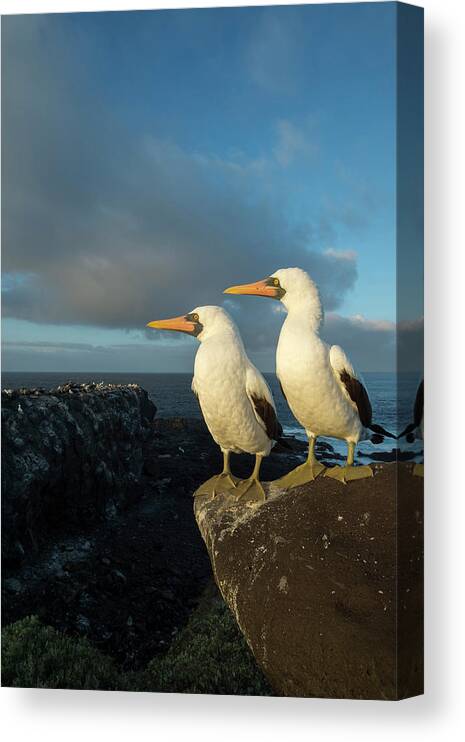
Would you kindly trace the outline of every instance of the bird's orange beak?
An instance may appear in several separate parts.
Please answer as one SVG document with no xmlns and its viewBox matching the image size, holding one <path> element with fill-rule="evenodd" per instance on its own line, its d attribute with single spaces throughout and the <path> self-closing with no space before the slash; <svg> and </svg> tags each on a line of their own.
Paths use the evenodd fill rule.
<svg viewBox="0 0 465 742">
<path fill-rule="evenodd" d="M 156 329 L 174 331 L 185 332 L 190 334 L 194 332 L 196 328 L 195 322 L 189 320 L 184 316 L 180 316 L 174 318 L 149 322 L 146 326 Z"/>
<path fill-rule="evenodd" d="M 254 283 L 232 286 L 224 290 L 223 294 L 248 295 L 263 296 L 271 298 L 278 298 L 278 293 L 277 288 L 273 284 L 273 279 L 266 278 L 266 279 L 261 280 Z"/>
</svg>

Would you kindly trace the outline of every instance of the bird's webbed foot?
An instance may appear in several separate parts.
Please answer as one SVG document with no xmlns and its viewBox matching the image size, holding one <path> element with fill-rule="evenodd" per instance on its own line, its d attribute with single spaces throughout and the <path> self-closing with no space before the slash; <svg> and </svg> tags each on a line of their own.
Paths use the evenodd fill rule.
<svg viewBox="0 0 465 742">
<path fill-rule="evenodd" d="M 237 477 L 235 477 L 230 471 L 220 473 L 217 478 L 217 489 L 221 492 L 225 491 L 234 490 L 239 482 L 242 481 Z"/>
<path fill-rule="evenodd" d="M 363 466 L 346 465 L 344 466 L 336 466 L 326 469 L 324 476 L 339 480 L 342 484 L 346 484 L 350 481 L 373 477 L 373 470 L 369 465 Z"/>
<path fill-rule="evenodd" d="M 288 489 L 300 486 L 313 481 L 323 472 L 325 471 L 325 466 L 319 462 L 318 462 L 316 458 L 311 461 L 307 461 L 303 464 L 298 466 L 294 469 L 279 479 L 274 481 L 273 485 L 283 489 Z"/>
<path fill-rule="evenodd" d="M 207 495 L 215 497 L 218 494 L 231 491 L 235 489 L 237 484 L 240 480 L 229 472 L 221 472 L 221 473 L 212 477 L 198 487 L 194 493 L 194 497 Z"/>
<path fill-rule="evenodd" d="M 242 481 L 235 489 L 234 495 L 238 501 L 245 502 L 264 502 L 266 499 L 265 491 L 259 480 L 255 478 L 251 478 Z"/>
</svg>

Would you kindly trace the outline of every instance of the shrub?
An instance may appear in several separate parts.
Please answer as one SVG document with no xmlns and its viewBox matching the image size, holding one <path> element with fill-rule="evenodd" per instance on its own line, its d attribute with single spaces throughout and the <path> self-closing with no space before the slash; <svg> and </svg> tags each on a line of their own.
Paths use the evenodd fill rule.
<svg viewBox="0 0 465 742">
<path fill-rule="evenodd" d="M 102 654 L 85 639 L 65 636 L 49 626 L 44 626 L 36 616 L 30 616 L 6 627 L 2 632 L 2 685 L 16 687 L 51 688 L 197 693 L 244 695 L 272 695 L 272 691 L 256 663 L 230 611 L 218 594 L 204 598 L 186 626 L 174 640 L 166 654 L 154 658 L 144 671 L 124 673 L 119 671 L 113 660 Z"/>
<path fill-rule="evenodd" d="M 3 686 L 43 688 L 94 689 L 115 689 L 121 687 L 121 679 L 113 662 L 91 646 L 87 640 L 64 636 L 51 627 L 42 625 L 36 616 L 29 616 L 5 628 L 2 632 L 2 682 Z"/>
<path fill-rule="evenodd" d="M 143 682 L 146 690 L 172 692 L 247 695 L 271 695 L 272 691 L 256 663 L 231 613 L 221 598 L 216 597 L 200 605 L 185 628 L 174 641 L 165 655 L 152 661 L 145 672 Z"/>
</svg>

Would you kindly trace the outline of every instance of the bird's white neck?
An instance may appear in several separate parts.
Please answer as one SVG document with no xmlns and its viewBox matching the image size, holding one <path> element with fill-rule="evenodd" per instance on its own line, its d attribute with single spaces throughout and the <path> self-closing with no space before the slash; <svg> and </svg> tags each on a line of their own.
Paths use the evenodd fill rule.
<svg viewBox="0 0 465 742">
<path fill-rule="evenodd" d="M 243 343 L 237 328 L 232 321 L 231 323 L 220 325 L 214 327 L 208 328 L 207 332 L 203 332 L 199 338 L 201 344 L 209 344 L 217 342 L 224 343 L 229 343 L 231 347 L 236 347 L 240 350 L 244 349 Z"/>
<path fill-rule="evenodd" d="M 293 323 L 298 323 L 303 325 L 317 335 L 324 320 L 324 313 L 318 290 L 313 284 L 306 287 L 305 291 L 295 295 L 285 296 L 282 301 L 286 308 L 288 316 L 286 321 Z"/>
</svg>

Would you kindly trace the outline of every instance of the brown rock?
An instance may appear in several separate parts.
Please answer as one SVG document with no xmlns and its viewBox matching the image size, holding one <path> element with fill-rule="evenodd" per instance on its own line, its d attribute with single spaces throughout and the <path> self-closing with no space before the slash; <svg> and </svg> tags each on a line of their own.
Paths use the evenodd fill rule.
<svg viewBox="0 0 465 742">
<path fill-rule="evenodd" d="M 231 495 L 219 495 L 215 498 L 199 497 L 195 500 L 195 515 L 210 556 L 216 581 L 256 658 L 276 692 L 280 695 L 376 699 L 396 699 L 423 693 L 422 639 L 423 623 L 422 581 L 423 577 L 423 479 L 411 476 L 412 464 L 391 464 L 374 468 L 375 476 L 370 479 L 354 481 L 345 486 L 329 478 L 320 477 L 312 484 L 286 492 L 276 491 L 268 484 L 268 501 L 261 505 L 239 505 Z"/>
</svg>

